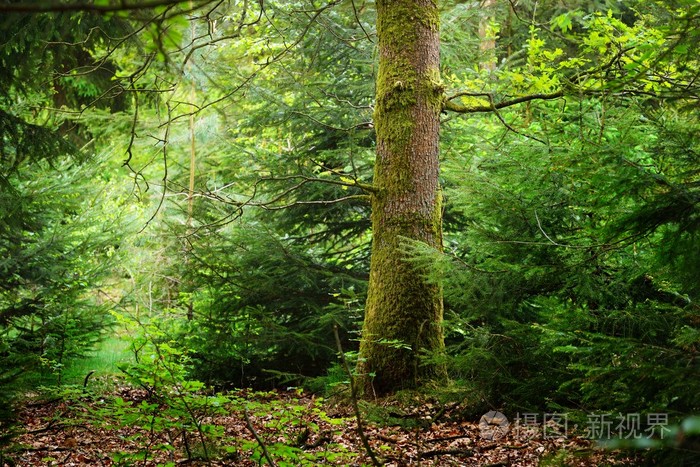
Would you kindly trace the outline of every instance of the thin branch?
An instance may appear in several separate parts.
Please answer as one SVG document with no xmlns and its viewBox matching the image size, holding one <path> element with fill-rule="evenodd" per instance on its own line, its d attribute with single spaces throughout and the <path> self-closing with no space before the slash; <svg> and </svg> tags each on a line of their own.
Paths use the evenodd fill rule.
<svg viewBox="0 0 700 467">
<path fill-rule="evenodd" d="M 348 99 L 339 96 L 330 92 L 323 88 L 317 90 L 326 97 L 331 98 L 335 100 L 340 103 L 345 104 L 349 106 L 354 109 L 368 110 L 372 110 L 372 106 L 368 104 L 366 105 L 357 104 L 352 102 Z M 367 128 L 372 128 L 371 122 L 364 122 L 361 124 L 359 124 L 352 128 L 359 127 L 364 129 Z M 367 97 L 368 102 L 371 98 Z"/>
<path fill-rule="evenodd" d="M 452 249 L 448 252 L 443 252 L 443 254 L 448 255 L 453 258 L 462 265 L 467 268 L 484 274 L 498 274 L 510 272 L 507 269 L 491 271 L 477 267 L 468 263 L 457 255 Z"/>
<path fill-rule="evenodd" d="M 126 166 L 130 171 L 134 173 L 134 191 L 137 187 L 140 193 L 141 189 L 138 179 L 140 175 L 142 177 L 146 185 L 146 190 L 147 192 L 149 187 L 148 180 L 142 175 L 141 171 L 137 171 L 130 165 L 133 158 L 133 151 L 136 135 L 136 131 L 139 115 L 139 93 L 134 93 L 134 109 L 130 132 L 130 139 L 126 151 L 127 159 L 123 162 L 122 166 Z M 134 84 L 132 80 L 131 84 L 133 88 Z M 136 196 L 140 199 L 140 194 Z"/>
<path fill-rule="evenodd" d="M 292 111 L 292 113 L 301 116 L 310 120 L 317 124 L 322 126 L 328 129 L 338 131 L 344 132 L 348 132 L 359 129 L 362 130 L 369 129 L 373 128 L 371 122 L 363 122 L 346 128 L 344 127 L 339 127 L 328 124 L 321 121 L 312 116 L 299 111 Z"/>
<path fill-rule="evenodd" d="M 457 456 L 464 457 L 473 456 L 473 451 L 470 449 L 446 449 L 444 450 L 433 450 L 421 453 L 420 452 L 419 459 L 425 459 L 447 455 L 452 456 Z"/>
<path fill-rule="evenodd" d="M 553 245 L 565 247 L 570 247 L 570 245 L 568 245 L 560 244 L 551 239 L 549 235 L 545 232 L 542 226 L 536 210 L 534 212 L 538 227 L 540 231 L 550 243 L 554 244 Z"/>
<path fill-rule="evenodd" d="M 260 207 L 266 210 L 272 211 L 279 210 L 287 209 L 295 206 L 306 205 L 329 205 L 338 203 L 346 201 L 353 199 L 359 199 L 368 201 L 369 197 L 366 195 L 351 195 L 331 200 L 300 201 L 296 201 L 285 205 L 279 206 L 270 206 L 266 203 L 262 203 L 258 204 L 252 203 L 249 205 Z"/>
<path fill-rule="evenodd" d="M 498 102 L 492 102 L 488 104 L 472 105 L 461 105 L 452 101 L 455 99 L 464 96 L 488 96 L 492 100 L 492 94 L 488 93 L 482 93 L 460 92 L 450 96 L 446 97 L 443 105 L 443 109 L 459 113 L 477 113 L 492 112 L 499 109 L 505 108 L 519 104 L 536 100 L 551 100 L 561 98 L 565 96 L 564 90 L 560 90 L 552 93 L 539 93 L 527 95 L 512 99 Z"/>
<path fill-rule="evenodd" d="M 586 245 L 578 245 L 553 243 L 550 241 L 546 242 L 515 240 L 497 240 L 486 242 L 486 244 L 512 244 L 538 246 L 549 246 L 590 250 L 599 248 L 605 250 L 611 250 L 614 248 L 621 248 L 628 244 L 627 242 L 632 242 L 645 237 L 648 234 L 640 233 L 635 234 L 631 234 L 620 239 L 611 242 Z"/>
<path fill-rule="evenodd" d="M 310 177 L 303 175 L 288 175 L 290 176 L 276 177 L 269 177 L 260 179 L 257 183 L 268 181 L 285 181 L 295 179 L 301 179 L 303 184 L 311 182 L 314 182 L 331 184 L 353 188 L 359 188 L 366 192 L 375 194 L 379 191 L 375 186 L 354 180 L 351 182 L 347 182 L 340 180 L 336 180 L 314 177 Z"/>
<path fill-rule="evenodd" d="M 163 184 L 162 189 L 162 193 L 157 207 L 153 214 L 138 233 L 142 233 L 155 218 L 162 207 L 164 203 L 165 197 L 167 190 L 167 184 L 168 170 L 167 155 L 170 131 L 170 127 L 169 123 L 166 127 L 164 137 L 162 141 L 163 145 L 163 151 L 162 149 L 164 167 L 162 180 Z M 167 107 L 168 111 L 168 121 L 172 121 L 171 116 L 171 107 L 169 102 Z"/>
<path fill-rule="evenodd" d="M 131 1 L 121 0 L 113 4 L 105 5 L 84 2 L 64 3 L 60 3 L 53 1 L 16 3 L 4 4 L 0 6 L 0 12 L 5 13 L 39 13 L 62 12 L 73 12 L 82 11 L 103 13 L 112 12 L 138 10 L 167 6 L 172 6 L 189 3 L 189 0 L 145 0 Z M 213 2 L 213 0 L 201 0 L 196 3 L 195 8 L 199 8 L 204 6 Z"/>
<path fill-rule="evenodd" d="M 376 456 L 369 443 L 364 431 L 364 426 L 359 408 L 357 390 L 355 385 L 355 381 L 346 359 L 344 353 L 341 343 L 338 330 L 338 325 L 334 324 L 333 329 L 340 360 L 347 375 L 348 375 L 351 393 L 352 404 L 357 422 L 357 432 L 367 453 L 372 461 L 374 466 L 382 466 L 383 464 Z"/>
<path fill-rule="evenodd" d="M 514 128 L 508 123 L 507 123 L 498 110 L 495 106 L 492 96 L 489 93 L 488 97 L 494 113 L 504 126 L 511 131 L 515 133 L 525 137 L 539 142 L 546 145 L 547 143 L 543 140 L 531 135 L 526 134 L 519 131 Z"/>
<path fill-rule="evenodd" d="M 374 42 L 368 33 L 365 29 L 359 17 L 357 9 L 355 4 L 355 0 L 351 0 L 353 11 L 357 24 L 359 25 L 369 42 L 374 44 Z"/>
<path fill-rule="evenodd" d="M 355 199 L 369 202 L 369 195 L 355 194 L 329 200 L 300 200 L 281 205 L 275 205 L 292 193 L 308 183 L 315 182 L 349 187 L 360 188 L 367 192 L 377 192 L 376 187 L 356 181 L 349 182 L 296 175 L 290 175 L 282 177 L 271 177 L 258 179 L 253 186 L 253 193 L 244 197 L 248 199 L 238 201 L 220 192 L 233 184 L 229 184 L 223 187 L 207 192 L 196 192 L 191 195 L 195 197 L 200 197 L 237 207 L 236 211 L 227 215 L 223 218 L 205 225 L 197 227 L 192 233 L 195 233 L 202 229 L 225 225 L 240 217 L 243 213 L 243 207 L 255 207 L 270 211 L 276 211 L 304 205 L 330 205 Z M 301 181 L 286 189 L 268 201 L 253 202 L 258 194 L 259 185 L 264 182 L 273 181 L 285 181 L 302 179 Z M 181 196 L 186 198 L 190 195 L 184 191 L 187 187 L 181 186 L 183 192 L 171 194 L 166 196 Z M 170 182 L 171 187 L 175 182 L 174 182 Z"/>
<path fill-rule="evenodd" d="M 253 425 L 247 408 L 246 406 L 244 409 L 244 415 L 247 429 L 248 429 L 258 443 L 261 448 L 263 455 L 270 465 L 272 467 L 276 467 L 276 464 L 270 455 L 265 444 L 258 434 Z"/>
</svg>

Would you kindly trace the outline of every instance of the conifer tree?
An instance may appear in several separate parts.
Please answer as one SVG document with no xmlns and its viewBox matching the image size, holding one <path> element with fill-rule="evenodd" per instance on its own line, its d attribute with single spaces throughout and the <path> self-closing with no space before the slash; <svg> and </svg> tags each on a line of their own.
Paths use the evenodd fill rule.
<svg viewBox="0 0 700 467">
<path fill-rule="evenodd" d="M 445 377 L 444 370 L 436 365 L 421 366 L 418 359 L 423 351 L 440 352 L 443 346 L 442 315 L 443 311 L 442 296 L 439 286 L 427 282 L 419 271 L 403 258 L 401 243 L 406 238 L 423 242 L 437 249 L 442 247 L 442 216 L 441 193 L 438 179 L 439 167 L 438 151 L 440 115 L 443 101 L 443 87 L 440 80 L 439 59 L 439 14 L 437 2 L 430 0 L 377 1 L 377 34 L 379 42 L 379 66 L 374 120 L 376 131 L 377 147 L 372 198 L 372 249 L 370 279 L 360 351 L 359 371 L 363 376 L 365 390 L 382 394 L 406 387 L 413 387 L 427 377 Z"/>
</svg>

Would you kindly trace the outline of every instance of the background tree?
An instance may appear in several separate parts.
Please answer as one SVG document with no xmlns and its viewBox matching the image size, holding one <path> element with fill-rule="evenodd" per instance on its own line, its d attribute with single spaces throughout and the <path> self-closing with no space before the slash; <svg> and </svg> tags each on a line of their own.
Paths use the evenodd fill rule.
<svg viewBox="0 0 700 467">
<path fill-rule="evenodd" d="M 3 14 L 0 36 L 0 221 L 0 381 L 1 392 L 0 437 L 4 437 L 14 404 L 10 400 L 25 388 L 48 382 L 61 383 L 67 368 L 91 349 L 112 322 L 106 293 L 97 292 L 108 287 L 109 267 L 116 258 L 124 228 L 120 207 L 123 192 L 110 183 L 113 172 L 100 167 L 107 158 L 106 153 L 96 154 L 93 133 L 73 117 L 80 115 L 74 109 L 90 104 L 101 112 L 122 108 L 124 102 L 112 86 L 115 69 L 111 61 L 93 64 L 91 53 L 105 45 L 105 34 L 117 34 L 124 30 L 125 23 L 76 13 L 72 15 Z"/>
<path fill-rule="evenodd" d="M 187 344 L 194 376 L 216 385 L 251 385 L 264 388 L 322 374 L 335 359 L 336 348 L 328 342 L 334 323 L 340 324 L 346 349 L 352 350 L 357 344 L 348 340 L 357 330 L 360 313 L 345 306 L 346 300 L 363 300 L 368 266 L 368 202 L 357 185 L 371 178 L 372 140 L 369 129 L 372 83 L 359 78 L 372 73 L 371 48 L 349 5 L 339 9 L 322 8 L 310 24 L 307 10 L 290 10 L 287 4 L 267 3 L 264 21 L 253 4 L 247 12 L 233 9 L 236 14 L 218 17 L 214 37 L 195 33 L 198 41 L 192 45 L 187 27 L 181 43 L 193 47 L 233 34 L 243 20 L 251 23 L 243 35 L 229 47 L 207 52 L 171 51 L 170 63 L 180 63 L 184 55 L 195 62 L 184 74 L 185 84 L 158 101 L 155 109 L 144 99 L 135 132 L 144 134 L 169 127 L 166 186 L 154 180 L 164 176 L 161 149 L 153 150 L 150 141 L 135 139 L 130 165 L 144 176 L 137 181 L 145 189 L 139 193 L 157 215 L 132 248 L 139 262 L 129 267 L 137 289 L 127 306 L 154 312 L 169 336 Z M 194 121 L 197 160 L 192 221 L 188 224 L 189 137 L 180 136 L 188 132 L 188 113 L 198 107 L 182 104 L 191 101 L 190 87 L 207 91 L 193 96 L 204 99 Z M 226 95 L 243 83 L 247 97 L 230 96 L 238 104 L 206 108 L 207 102 Z M 296 61 L 274 59 L 289 52 L 292 43 Z M 154 66 L 153 82 L 168 71 Z M 171 70 L 173 82 L 184 78 L 177 70 Z M 191 302 L 192 321 L 183 323 Z M 153 135 L 164 140 L 163 129 Z M 143 177 L 151 182 L 147 192 Z M 159 251 L 150 257 L 146 250 Z"/>
</svg>

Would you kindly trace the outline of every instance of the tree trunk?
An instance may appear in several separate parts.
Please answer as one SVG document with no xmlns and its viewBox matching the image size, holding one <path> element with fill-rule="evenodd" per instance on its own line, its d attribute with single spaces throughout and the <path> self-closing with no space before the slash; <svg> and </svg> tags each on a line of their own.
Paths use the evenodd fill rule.
<svg viewBox="0 0 700 467">
<path fill-rule="evenodd" d="M 379 42 L 379 63 L 374 120 L 377 144 L 374 180 L 376 191 L 372 198 L 372 228 L 373 236 L 370 279 L 358 368 L 366 396 L 386 394 L 402 388 L 414 387 L 424 379 L 445 378 L 445 369 L 438 365 L 420 365 L 419 356 L 423 351 L 440 352 L 444 347 L 442 324 L 443 308 L 441 287 L 426 282 L 423 272 L 405 260 L 401 246 L 403 238 L 418 240 L 436 248 L 442 245 L 442 219 L 441 194 L 438 180 L 439 166 L 439 119 L 444 91 L 439 72 L 439 14 L 436 0 L 378 0 L 377 5 L 377 31 Z"/>
<path fill-rule="evenodd" d="M 495 38 L 489 30 L 489 26 L 495 15 L 496 0 L 482 0 L 481 4 L 482 14 L 479 24 L 478 33 L 480 41 L 479 50 L 480 48 L 480 68 L 491 71 L 494 71 L 496 67 L 496 61 L 495 50 L 496 42 Z"/>
</svg>

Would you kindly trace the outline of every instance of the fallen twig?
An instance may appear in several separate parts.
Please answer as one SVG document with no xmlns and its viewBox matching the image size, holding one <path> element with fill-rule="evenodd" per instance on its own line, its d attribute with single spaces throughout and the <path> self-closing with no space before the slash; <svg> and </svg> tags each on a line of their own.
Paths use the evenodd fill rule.
<svg viewBox="0 0 700 467">
<path fill-rule="evenodd" d="M 272 467 L 277 467 L 274 461 L 271 457 L 267 449 L 265 444 L 259 436 L 253 425 L 248 412 L 247 408 L 244 408 L 244 415 L 246 422 L 246 426 L 255 439 L 258 443 L 261 448 L 263 455 L 268 462 Z"/>
<path fill-rule="evenodd" d="M 470 438 L 471 438 L 471 435 L 467 434 L 463 434 L 465 435 L 456 435 L 452 436 L 444 437 L 433 438 L 425 440 L 426 443 L 436 443 L 446 441 L 451 441 L 459 439 Z"/>
<path fill-rule="evenodd" d="M 427 451 L 419 454 L 419 458 L 423 459 L 441 456 L 446 455 L 454 455 L 466 457 L 467 456 L 471 456 L 474 452 L 470 449 L 448 449 L 444 450 L 437 450 Z"/>
<path fill-rule="evenodd" d="M 376 456 L 371 447 L 364 432 L 364 426 L 361 418 L 354 378 L 348 364 L 343 351 L 338 331 L 338 326 L 334 323 L 334 334 L 341 362 L 349 378 L 351 392 L 351 396 L 354 413 L 357 421 L 357 432 L 367 453 L 375 466 L 382 466 L 383 464 Z"/>
</svg>

